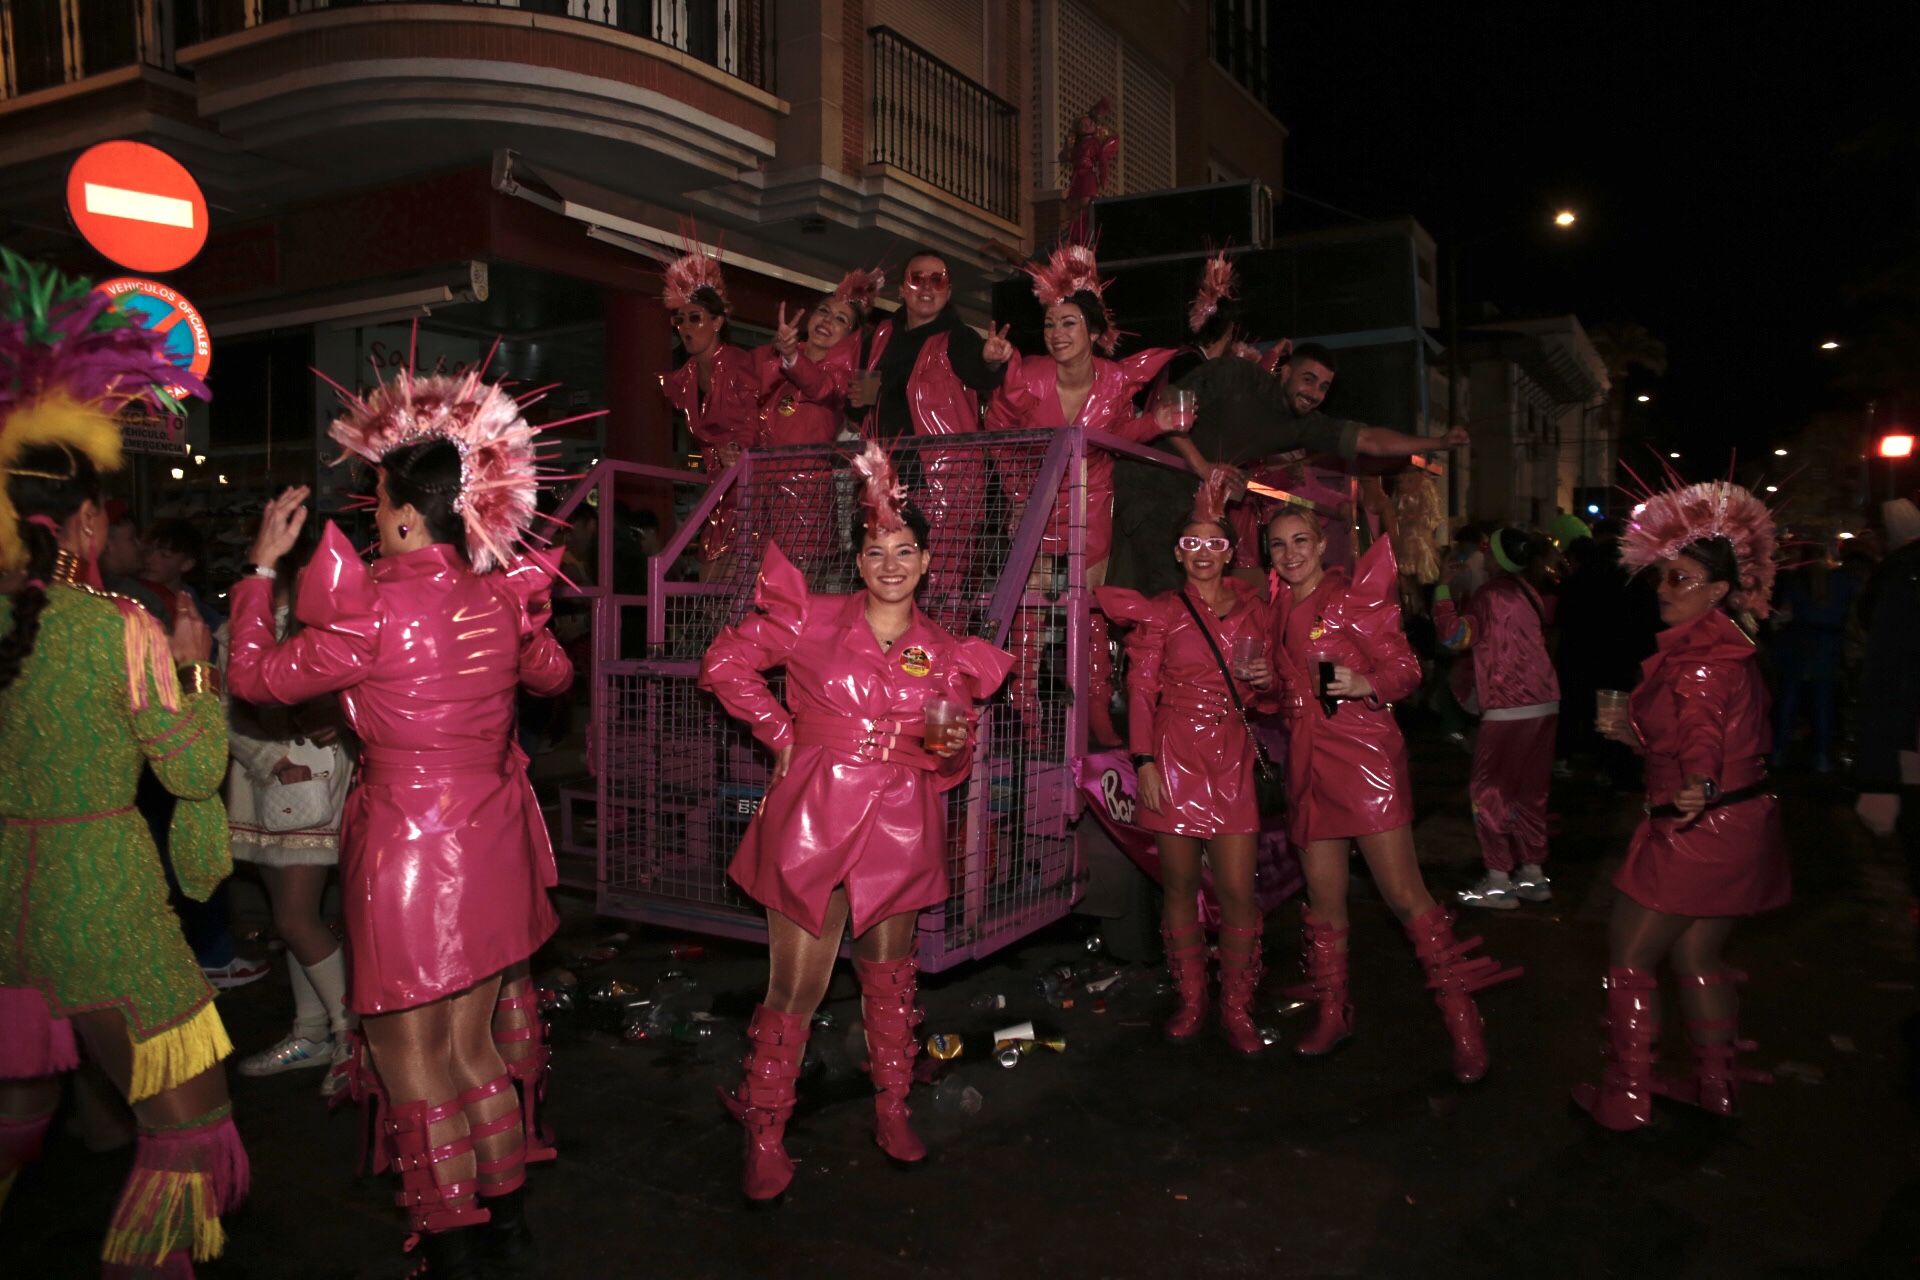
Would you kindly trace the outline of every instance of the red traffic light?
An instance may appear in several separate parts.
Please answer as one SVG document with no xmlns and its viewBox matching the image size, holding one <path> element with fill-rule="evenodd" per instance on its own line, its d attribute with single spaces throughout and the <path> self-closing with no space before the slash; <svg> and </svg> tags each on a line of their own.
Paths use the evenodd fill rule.
<svg viewBox="0 0 1920 1280">
<path fill-rule="evenodd" d="M 1878 445 L 1878 456 L 1889 459 L 1908 458 L 1914 453 L 1915 438 L 1912 434 L 1902 433 L 1889 433 L 1879 438 Z"/>
</svg>

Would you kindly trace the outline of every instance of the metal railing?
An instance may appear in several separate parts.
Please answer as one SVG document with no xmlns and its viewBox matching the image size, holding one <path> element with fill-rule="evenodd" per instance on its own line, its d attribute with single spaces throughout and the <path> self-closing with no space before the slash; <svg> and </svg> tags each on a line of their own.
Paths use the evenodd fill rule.
<svg viewBox="0 0 1920 1280">
<path fill-rule="evenodd" d="M 117 0 L 113 3 L 98 3 L 93 0 L 0 0 L 0 99 L 10 99 L 134 65 L 145 64 L 171 70 L 177 8 L 189 11 L 189 29 L 195 0 Z"/>
<path fill-rule="evenodd" d="M 225 35 L 269 22 L 303 14 L 394 3 L 464 5 L 575 19 L 664 44 L 756 87 L 771 91 L 774 86 L 774 4 L 769 0 L 198 0 L 202 28 L 207 37 Z"/>
<path fill-rule="evenodd" d="M 1018 217 L 1018 109 L 889 28 L 871 28 L 869 162 L 889 165 L 1010 222 Z"/>
</svg>

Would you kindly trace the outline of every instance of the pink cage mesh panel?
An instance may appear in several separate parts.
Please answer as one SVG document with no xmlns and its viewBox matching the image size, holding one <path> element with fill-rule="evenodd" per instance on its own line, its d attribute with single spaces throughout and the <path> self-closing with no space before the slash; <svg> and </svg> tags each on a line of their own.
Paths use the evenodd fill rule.
<svg viewBox="0 0 1920 1280">
<path fill-rule="evenodd" d="M 735 504 L 738 538 L 725 578 L 704 584 L 672 583 L 651 607 L 665 612 L 664 644 L 645 661 L 607 663 L 600 676 L 605 717 L 599 743 L 606 878 L 603 910 L 737 935 L 754 931 L 762 912 L 730 883 L 724 871 L 763 794 L 771 758 L 695 684 L 698 661 L 717 632 L 746 612 L 766 542 L 777 542 L 802 569 L 815 592 L 858 590 L 850 541 L 857 479 L 838 448 L 798 446 L 752 453 Z M 1073 695 L 1066 640 L 1074 573 L 1062 564 L 1031 582 L 1009 621 L 1032 655 L 1019 691 L 1004 690 L 984 707 L 974 775 L 949 794 L 948 831 L 951 889 L 947 903 L 923 916 L 922 961 L 935 970 L 1010 942 L 1069 910 L 1082 878 L 1070 825 L 1076 809 L 1069 743 Z M 891 445 L 896 464 L 930 524 L 932 564 L 920 606 L 950 631 L 992 638 L 1000 627 L 992 602 L 1005 574 L 1026 582 L 1034 565 L 1009 563 L 1025 507 L 1007 495 L 1026 492 L 1045 517 L 1057 494 L 1033 492 L 1050 448 L 1068 443 L 1052 432 L 904 439 Z"/>
</svg>

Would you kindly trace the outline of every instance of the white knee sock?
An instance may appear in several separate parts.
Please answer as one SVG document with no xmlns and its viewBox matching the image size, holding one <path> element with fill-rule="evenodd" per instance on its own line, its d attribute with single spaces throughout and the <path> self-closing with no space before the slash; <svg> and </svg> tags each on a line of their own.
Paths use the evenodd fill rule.
<svg viewBox="0 0 1920 1280">
<path fill-rule="evenodd" d="M 329 1023 L 326 1008 L 312 981 L 309 969 L 301 964 L 289 953 L 287 957 L 289 978 L 295 1005 L 294 1034 L 312 1041 L 327 1040 Z"/>
<path fill-rule="evenodd" d="M 314 965 L 306 967 L 306 973 L 324 1010 L 324 1017 L 330 1032 L 337 1036 L 349 1029 L 344 1004 L 346 984 L 345 947 L 337 947 L 331 955 Z"/>
</svg>

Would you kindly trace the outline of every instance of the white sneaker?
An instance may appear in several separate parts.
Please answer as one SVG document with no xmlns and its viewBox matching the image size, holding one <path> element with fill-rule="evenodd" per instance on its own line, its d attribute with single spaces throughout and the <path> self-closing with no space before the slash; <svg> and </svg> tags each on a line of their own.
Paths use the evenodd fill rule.
<svg viewBox="0 0 1920 1280">
<path fill-rule="evenodd" d="M 320 1084 L 319 1091 L 323 1098 L 331 1099 L 348 1088 L 353 1045 L 346 1035 L 338 1034 L 333 1037 L 331 1057 L 327 1071 Z"/>
<path fill-rule="evenodd" d="M 296 1034 L 291 1034 L 272 1047 L 243 1059 L 236 1068 L 242 1076 L 263 1077 L 294 1070 L 326 1067 L 330 1065 L 333 1046 L 330 1038 L 315 1040 Z"/>
<path fill-rule="evenodd" d="M 1519 898 L 1515 895 L 1515 884 L 1509 879 L 1496 880 L 1492 875 L 1488 875 L 1470 888 L 1457 891 L 1456 898 L 1463 905 L 1488 909 L 1505 910 L 1517 909 L 1520 904 Z"/>
<path fill-rule="evenodd" d="M 1540 867 L 1521 867 L 1512 880 L 1513 893 L 1524 902 L 1543 903 L 1552 901 L 1551 881 Z"/>
</svg>

